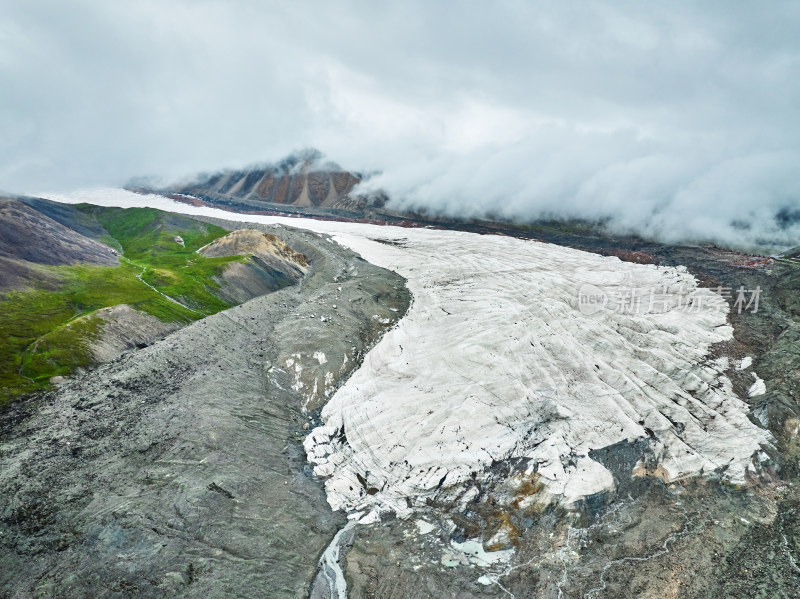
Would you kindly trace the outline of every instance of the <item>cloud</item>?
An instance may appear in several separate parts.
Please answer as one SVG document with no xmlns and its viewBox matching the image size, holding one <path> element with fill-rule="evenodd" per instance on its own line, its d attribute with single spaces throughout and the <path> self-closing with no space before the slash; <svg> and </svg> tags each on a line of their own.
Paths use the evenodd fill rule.
<svg viewBox="0 0 800 599">
<path fill-rule="evenodd" d="M 713 239 L 742 246 L 766 241 L 800 245 L 799 229 L 786 216 L 800 211 L 797 171 L 800 164 L 800 40 L 800 5 L 778 1 L 766 7 L 743 3 L 531 2 L 278 3 L 210 0 L 121 3 L 81 0 L 71 2 L 10 0 L 0 10 L 0 189 L 27 191 L 120 183 L 139 175 L 171 177 L 277 159 L 297 148 L 316 147 L 348 169 L 381 173 L 368 183 L 389 190 L 395 205 L 466 216 L 496 215 L 516 219 L 550 216 L 606 219 L 612 228 L 673 240 Z"/>
</svg>

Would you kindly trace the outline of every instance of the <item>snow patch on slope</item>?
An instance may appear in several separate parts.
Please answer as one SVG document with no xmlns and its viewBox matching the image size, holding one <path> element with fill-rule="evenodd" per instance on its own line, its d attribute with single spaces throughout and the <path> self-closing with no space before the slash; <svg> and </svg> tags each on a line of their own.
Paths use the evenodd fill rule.
<svg viewBox="0 0 800 599">
<path fill-rule="evenodd" d="M 758 376 L 755 372 L 753 372 L 754 382 L 751 386 L 748 391 L 748 396 L 752 398 L 766 393 L 766 388 L 765 381 Z"/>
</svg>

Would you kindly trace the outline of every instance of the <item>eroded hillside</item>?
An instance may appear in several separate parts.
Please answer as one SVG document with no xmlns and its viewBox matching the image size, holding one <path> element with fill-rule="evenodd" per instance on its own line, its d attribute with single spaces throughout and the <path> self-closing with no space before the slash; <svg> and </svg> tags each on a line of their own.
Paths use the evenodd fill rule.
<svg viewBox="0 0 800 599">
<path fill-rule="evenodd" d="M 242 236 L 210 224 L 152 209 L 115 209 L 87 205 L 71 206 L 30 198 L 3 201 L 0 205 L 0 282 L 0 372 L 0 403 L 50 384 L 52 380 L 111 359 L 126 350 L 144 346 L 193 321 L 256 297 L 297 283 L 305 273 L 306 259 L 275 238 L 262 237 L 261 245 L 234 243 Z M 215 249 L 199 250 L 216 242 Z"/>
<path fill-rule="evenodd" d="M 363 175 L 347 171 L 334 163 L 322 161 L 322 155 L 314 151 L 307 151 L 291 155 L 279 163 L 252 167 L 239 170 L 229 170 L 211 174 L 201 175 L 190 181 L 169 186 L 169 191 L 205 199 L 213 202 L 231 199 L 250 203 L 254 209 L 263 208 L 270 204 L 303 208 L 320 208 L 360 212 L 367 208 L 381 208 L 388 199 L 384 194 L 359 192 L 355 188 L 363 179 Z"/>
</svg>

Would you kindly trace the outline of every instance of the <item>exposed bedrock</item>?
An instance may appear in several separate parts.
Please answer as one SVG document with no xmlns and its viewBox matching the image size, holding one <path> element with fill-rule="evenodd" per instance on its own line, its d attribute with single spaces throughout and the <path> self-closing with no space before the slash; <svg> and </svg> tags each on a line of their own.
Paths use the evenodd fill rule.
<svg viewBox="0 0 800 599">
<path fill-rule="evenodd" d="M 307 269 L 308 265 L 306 257 L 293 249 L 273 234 L 249 228 L 234 231 L 199 249 L 198 252 L 208 257 L 243 256 L 243 261 L 229 263 L 221 274 L 214 279 L 221 286 L 213 292 L 231 303 L 242 303 L 255 297 L 276 291 L 301 280 Z"/>
<path fill-rule="evenodd" d="M 313 152 L 292 155 L 280 164 L 255 166 L 240 170 L 230 170 L 210 175 L 200 175 L 192 181 L 172 186 L 171 191 L 188 194 L 196 194 L 202 197 L 251 201 L 256 205 L 273 204 L 340 209 L 362 211 L 367 207 L 380 207 L 387 201 L 383 193 L 353 193 L 356 185 L 362 181 L 362 175 L 346 171 L 332 163 L 324 163 L 320 154 Z"/>
<path fill-rule="evenodd" d="M 357 367 L 366 351 L 405 313 L 410 299 L 401 276 L 370 264 L 324 237 L 280 227 L 263 227 L 309 258 L 310 264 L 300 283 L 191 324 L 142 350 L 125 354 L 91 372 L 68 381 L 56 391 L 14 405 L 0 417 L 0 516 L 0 595 L 12 597 L 298 597 L 307 594 L 321 553 L 343 524 L 344 515 L 330 511 L 321 482 L 307 470 L 302 443 L 312 412 Z"/>
</svg>

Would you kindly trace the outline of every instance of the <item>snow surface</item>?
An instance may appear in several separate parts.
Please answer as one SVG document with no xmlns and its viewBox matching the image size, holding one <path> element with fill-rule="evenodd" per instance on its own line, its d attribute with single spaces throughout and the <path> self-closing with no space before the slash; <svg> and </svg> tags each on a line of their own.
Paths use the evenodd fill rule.
<svg viewBox="0 0 800 599">
<path fill-rule="evenodd" d="M 749 406 L 735 395 L 723 371 L 726 361 L 708 359 L 710 345 L 733 338 L 724 308 L 683 269 L 640 265 L 534 241 L 468 233 L 237 214 L 184 205 L 159 196 L 143 196 L 117 189 L 49 197 L 62 201 L 131 206 L 138 205 L 241 221 L 284 224 L 329 234 L 370 261 L 405 276 L 414 299 L 407 316 L 373 348 L 358 371 L 337 392 L 322 411 L 323 425 L 311 431 L 304 446 L 317 474 L 325 476 L 328 499 L 333 508 L 373 514 L 390 510 L 406 517 L 429 496 L 455 491 L 474 474 L 480 480 L 496 460 L 527 457 L 552 499 L 569 505 L 587 495 L 614 488 L 613 477 L 588 452 L 627 440 L 648 439 L 669 481 L 726 467 L 723 476 L 740 483 L 771 436 L 748 419 Z M 631 289 L 660 289 L 660 303 L 629 312 L 579 309 L 578 291 L 587 286 L 615 296 Z M 686 309 L 690 297 L 705 299 Z M 347 442 L 337 440 L 343 427 Z"/>
<path fill-rule="evenodd" d="M 460 565 L 473 565 L 484 568 L 489 567 L 497 563 L 501 563 L 509 561 L 514 553 L 514 549 L 506 550 L 500 550 L 488 552 L 484 550 L 483 546 L 480 540 L 468 540 L 461 543 L 451 540 L 450 543 L 451 551 L 445 551 L 441 559 L 442 564 L 449 567 L 454 567 Z"/>
<path fill-rule="evenodd" d="M 766 388 L 765 381 L 758 376 L 755 372 L 753 372 L 754 382 L 751 386 L 748 391 L 748 396 L 752 398 L 766 393 Z"/>
</svg>

